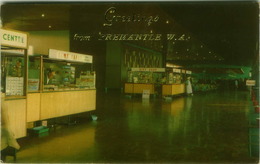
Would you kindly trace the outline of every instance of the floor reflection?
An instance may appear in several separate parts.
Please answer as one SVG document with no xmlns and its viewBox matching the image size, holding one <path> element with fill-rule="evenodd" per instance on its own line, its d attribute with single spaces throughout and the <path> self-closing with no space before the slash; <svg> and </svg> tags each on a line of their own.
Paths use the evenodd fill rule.
<svg viewBox="0 0 260 164">
<path fill-rule="evenodd" d="M 145 100 L 137 96 L 130 98 L 118 93 L 111 92 L 98 95 L 97 99 L 98 101 L 96 114 L 98 115 L 98 121 L 94 122 L 87 122 L 70 127 L 64 127 L 53 132 L 51 132 L 49 136 L 41 138 L 31 138 L 26 142 L 22 143 L 22 149 L 18 154 L 17 162 L 105 162 L 103 163 L 112 162 L 168 162 L 172 163 L 177 162 L 205 162 L 209 163 L 216 162 L 240 162 L 244 163 L 255 162 L 257 159 L 249 157 L 248 142 L 247 111 L 249 107 L 248 96 L 248 92 L 210 92 L 206 94 L 200 93 L 190 97 L 176 97 L 169 101 L 159 98 L 152 98 Z"/>
</svg>

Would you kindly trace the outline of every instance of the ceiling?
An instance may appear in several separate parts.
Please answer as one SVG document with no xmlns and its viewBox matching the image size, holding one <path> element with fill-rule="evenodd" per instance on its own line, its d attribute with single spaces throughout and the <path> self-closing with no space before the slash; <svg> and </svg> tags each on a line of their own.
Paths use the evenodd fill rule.
<svg viewBox="0 0 260 164">
<path fill-rule="evenodd" d="M 139 33 L 143 33 L 152 31 L 155 33 L 176 33 L 175 40 L 168 42 L 168 50 L 167 61 L 183 64 L 202 63 L 245 65 L 250 66 L 257 59 L 258 51 L 258 45 L 259 27 L 258 23 L 259 8 L 257 1 L 234 1 L 226 2 L 220 2 L 130 2 L 126 3 L 115 2 L 99 3 L 81 2 L 75 3 L 69 2 L 49 3 L 6 3 L 1 6 L 1 15 L 2 27 L 22 31 L 69 30 L 87 30 L 93 33 L 99 31 L 114 33 L 118 32 Z M 111 6 L 117 7 L 119 13 L 129 15 L 140 12 L 150 15 L 160 15 L 160 23 L 153 23 L 149 27 L 142 25 L 121 24 L 112 28 L 107 28 L 102 26 L 102 22 L 104 18 L 104 11 Z M 184 35 L 184 40 L 179 39 Z M 162 21 L 168 21 L 167 23 Z"/>
</svg>

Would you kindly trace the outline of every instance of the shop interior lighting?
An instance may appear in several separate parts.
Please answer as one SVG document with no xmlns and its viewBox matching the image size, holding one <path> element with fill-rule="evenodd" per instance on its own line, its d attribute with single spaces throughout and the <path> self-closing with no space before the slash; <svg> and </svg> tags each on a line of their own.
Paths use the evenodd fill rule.
<svg viewBox="0 0 260 164">
<path fill-rule="evenodd" d="M 169 24 L 169 21 L 167 19 L 166 24 Z"/>
<path fill-rule="evenodd" d="M 49 24 L 48 28 L 52 28 L 51 24 L 50 26 Z"/>
<path fill-rule="evenodd" d="M 45 14 L 42 14 L 41 17 L 45 17 Z"/>
<path fill-rule="evenodd" d="M 170 63 L 166 63 L 166 67 L 175 68 L 180 68 L 182 66 L 174 64 Z"/>
</svg>

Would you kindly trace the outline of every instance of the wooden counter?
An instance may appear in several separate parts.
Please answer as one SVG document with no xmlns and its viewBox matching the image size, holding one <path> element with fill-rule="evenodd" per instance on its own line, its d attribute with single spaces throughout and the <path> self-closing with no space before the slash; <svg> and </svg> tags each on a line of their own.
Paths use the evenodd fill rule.
<svg viewBox="0 0 260 164">
<path fill-rule="evenodd" d="M 7 112 L 9 119 L 10 127 L 15 135 L 16 138 L 26 137 L 26 99 L 16 99 L 10 100 L 6 99 L 5 101 L 7 108 Z"/>
<path fill-rule="evenodd" d="M 169 95 L 173 95 L 184 94 L 185 92 L 185 84 L 165 84 L 163 85 L 162 86 L 162 95 L 164 96 Z"/>
<path fill-rule="evenodd" d="M 41 120 L 57 117 L 69 115 L 94 110 L 96 109 L 96 90 L 76 90 L 74 91 L 66 91 L 35 93 L 28 93 L 27 104 L 27 122 L 31 122 Z"/>
<path fill-rule="evenodd" d="M 40 104 L 40 120 L 57 117 L 74 114 L 84 112 L 91 111 L 96 109 L 96 90 L 83 90 L 81 91 L 77 91 L 57 92 L 53 92 L 41 93 Z"/>
<path fill-rule="evenodd" d="M 136 83 L 125 83 L 125 93 L 135 93 L 142 94 L 143 92 L 143 90 L 150 90 L 150 94 L 154 94 L 155 93 L 155 89 L 154 84 L 150 84 Z"/>
</svg>

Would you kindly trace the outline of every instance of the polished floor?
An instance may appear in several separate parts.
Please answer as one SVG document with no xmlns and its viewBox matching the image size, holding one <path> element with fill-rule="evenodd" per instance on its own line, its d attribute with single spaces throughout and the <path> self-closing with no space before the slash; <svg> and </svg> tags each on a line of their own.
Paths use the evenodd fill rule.
<svg viewBox="0 0 260 164">
<path fill-rule="evenodd" d="M 98 121 L 92 121 L 88 118 L 88 114 L 77 115 L 78 124 L 69 126 L 59 125 L 51 129 L 47 135 L 39 136 L 32 136 L 17 140 L 22 145 L 17 154 L 17 163 L 38 163 L 42 162 L 49 163 L 128 163 L 132 162 L 145 163 L 243 163 L 256 163 L 259 159 L 250 156 L 249 149 L 249 133 L 248 126 L 250 105 L 250 94 L 246 91 L 219 91 L 203 93 L 198 93 L 191 97 L 184 96 L 164 100 L 158 97 L 146 101 L 137 96 L 131 98 L 122 94 L 113 91 L 106 93 L 98 93 L 96 114 L 98 117 Z M 8 157 L 6 162 L 13 162 L 12 158 Z"/>
</svg>

